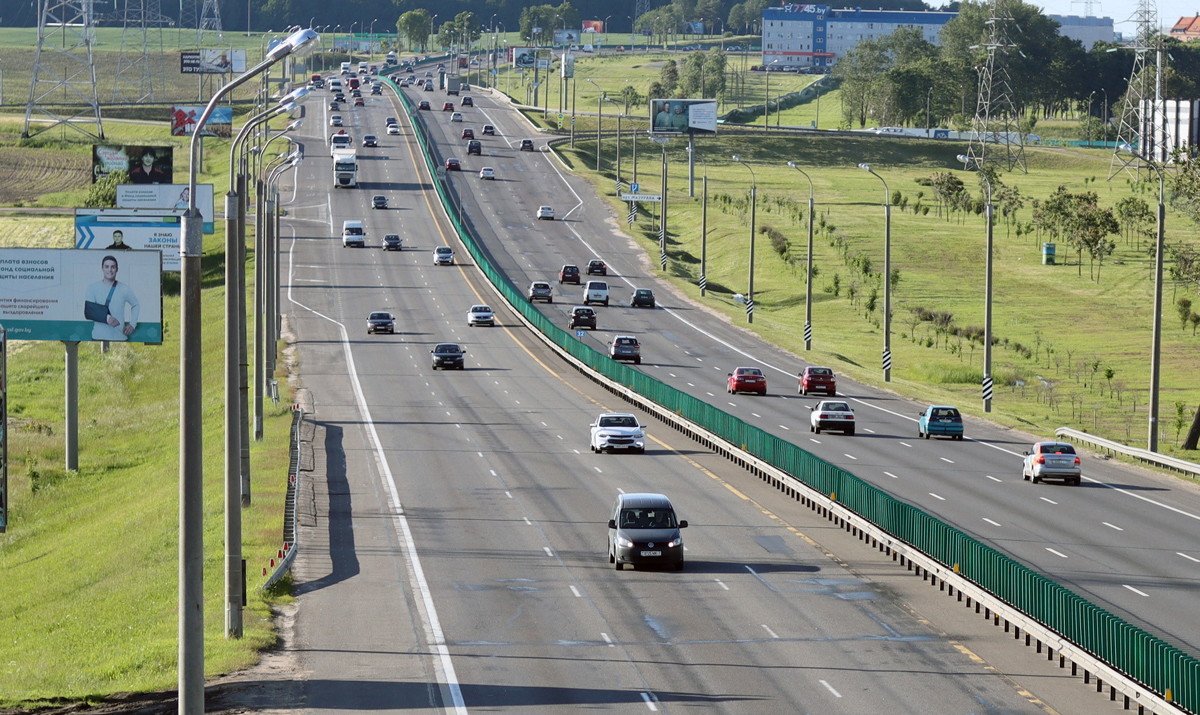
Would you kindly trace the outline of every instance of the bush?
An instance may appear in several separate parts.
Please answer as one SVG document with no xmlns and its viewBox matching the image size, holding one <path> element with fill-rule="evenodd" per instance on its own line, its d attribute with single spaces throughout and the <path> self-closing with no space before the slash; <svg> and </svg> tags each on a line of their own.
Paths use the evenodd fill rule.
<svg viewBox="0 0 1200 715">
<path fill-rule="evenodd" d="M 97 180 L 92 186 L 87 197 L 84 202 L 84 206 L 90 208 L 111 208 L 116 206 L 116 196 L 117 186 L 129 183 L 129 176 L 127 172 L 121 171 L 115 171 Z"/>
</svg>

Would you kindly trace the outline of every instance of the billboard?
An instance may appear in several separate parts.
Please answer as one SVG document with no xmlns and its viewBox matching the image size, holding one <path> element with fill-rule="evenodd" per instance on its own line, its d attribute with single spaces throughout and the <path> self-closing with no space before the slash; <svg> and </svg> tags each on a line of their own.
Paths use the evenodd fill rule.
<svg viewBox="0 0 1200 715">
<path fill-rule="evenodd" d="M 717 101 L 710 99 L 651 99 L 650 104 L 650 114 L 653 118 L 652 133 L 715 133 L 717 126 Z"/>
<path fill-rule="evenodd" d="M 531 47 L 511 47 L 512 67 L 519 69 L 533 69 L 535 65 L 535 48 Z"/>
<path fill-rule="evenodd" d="M 185 74 L 225 74 L 229 73 L 240 74 L 246 72 L 246 50 L 223 49 L 218 50 L 181 51 L 180 56 L 180 73 Z"/>
<path fill-rule="evenodd" d="M 692 21 L 683 23 L 684 27 L 683 31 L 685 34 L 704 35 L 705 34 L 705 23 L 702 21 Z"/>
<path fill-rule="evenodd" d="M 162 252 L 162 270 L 176 272 L 180 271 L 180 250 L 183 210 L 108 208 L 75 208 L 75 233 L 77 249 L 102 250 L 109 252 L 136 249 L 155 250 Z"/>
<path fill-rule="evenodd" d="M 575 74 L 575 56 L 570 54 L 564 53 L 561 58 L 560 73 L 562 78 L 574 78 Z"/>
<path fill-rule="evenodd" d="M 129 209 L 186 209 L 189 202 L 189 190 L 187 184 L 162 184 L 140 185 L 125 184 L 117 186 L 116 199 L 117 207 Z M 197 184 L 197 206 L 203 220 L 203 233 L 212 235 L 215 231 L 214 216 L 214 188 L 212 184 Z"/>
<path fill-rule="evenodd" d="M 605 33 L 603 20 L 586 20 L 582 22 L 582 33 Z"/>
<path fill-rule="evenodd" d="M 162 340 L 161 252 L 155 251 L 94 251 L 67 249 L 0 248 L 0 324 L 4 325 L 9 340 L 103 341 L 161 344 Z"/>
<path fill-rule="evenodd" d="M 193 134 L 195 125 L 204 111 L 205 106 L 173 106 L 171 110 L 171 136 L 185 136 L 189 137 Z M 229 106 L 217 106 L 213 111 L 205 125 L 202 136 L 209 136 L 227 138 L 232 137 L 233 115 L 233 108 Z"/>
<path fill-rule="evenodd" d="M 575 30 L 554 30 L 554 44 L 559 45 L 573 45 L 577 43 L 581 33 Z"/>
<path fill-rule="evenodd" d="M 161 183 L 171 183 L 173 179 L 173 148 L 168 146 L 112 145 L 93 144 L 93 182 L 115 171 L 125 171 L 129 174 L 131 182 L 140 184 Z"/>
<path fill-rule="evenodd" d="M 0 533 L 4 533 L 7 529 L 8 515 L 8 471 L 7 466 L 8 462 L 7 399 L 7 368 L 6 364 L 7 354 L 7 336 L 4 327 L 0 323 Z"/>
</svg>

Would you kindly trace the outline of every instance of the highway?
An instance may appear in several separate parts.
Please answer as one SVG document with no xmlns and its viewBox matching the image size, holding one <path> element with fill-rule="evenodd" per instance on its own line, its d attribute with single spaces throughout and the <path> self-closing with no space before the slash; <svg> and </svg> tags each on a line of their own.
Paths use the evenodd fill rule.
<svg viewBox="0 0 1200 715">
<path fill-rule="evenodd" d="M 553 356 L 493 295 L 450 235 L 397 104 L 372 96 L 365 108 L 341 111 L 356 141 L 366 132 L 380 136 L 380 148 L 361 149 L 360 188 L 333 190 L 324 111 L 309 107 L 305 160 L 296 178 L 282 237 L 283 305 L 302 383 L 313 397 L 321 479 L 303 492 L 305 534 L 294 571 L 298 601 L 288 649 L 295 661 L 289 712 L 434 709 L 561 710 L 600 708 L 634 712 L 695 708 L 748 713 L 859 712 L 1103 712 L 1112 705 L 1067 678 L 1040 672 L 981 635 L 966 645 L 923 617 L 946 607 L 934 590 L 901 596 L 887 584 L 889 568 L 868 572 L 832 557 L 825 544 L 839 541 L 838 531 L 731 465 L 645 416 L 650 436 L 646 455 L 591 455 L 586 428 L 598 412 L 630 409 Z M 651 267 L 602 206 L 586 200 L 587 183 L 567 176 L 545 152 L 520 152 L 512 144 L 527 135 L 516 116 L 478 93 L 465 126 L 497 125 L 498 137 L 484 137 L 484 157 L 467 157 L 447 112 L 422 113 L 443 152 L 460 157 L 465 169 L 449 179 L 488 249 L 517 285 L 551 277 L 560 265 L 602 256 L 616 275 L 612 306 L 601 309 L 600 329 L 584 337 L 600 348 L 614 330 L 642 339 L 645 371 L 796 440 L 864 477 L 951 520 L 977 509 L 979 523 L 960 526 L 1031 562 L 1052 543 L 1063 555 L 1054 572 L 1084 582 L 1118 602 L 1115 581 L 1132 580 L 1172 604 L 1164 580 L 1144 574 L 1167 549 L 1128 557 L 1113 574 L 1107 555 L 1121 541 L 1148 543 L 1147 529 L 1172 531 L 1170 512 L 1130 496 L 1161 497 L 1127 484 L 1145 477 L 1089 471 L 1086 489 L 1066 490 L 1022 484 L 1013 436 L 972 423 L 968 442 L 917 442 L 912 435 L 915 406 L 855 385 L 843 384 L 863 418 L 859 437 L 807 436 L 805 401 L 793 393 L 798 360 L 680 300 L 652 278 Z M 618 492 L 666 492 L 691 525 L 684 533 L 687 563 L 683 573 L 612 569 L 605 557 L 607 511 Z M 772 397 L 726 397 L 724 373 L 741 364 L 768 367 Z M 1110 534 L 1082 522 L 1050 529 L 1044 525 L 1084 498 L 1112 510 Z M 447 340 L 467 347 L 465 371 L 432 371 L 428 350 Z M 653 287 L 666 308 L 639 311 L 620 304 L 632 285 Z M 367 221 L 367 249 L 342 248 L 339 227 L 347 218 Z M 476 301 L 497 308 L 497 328 L 467 328 L 465 312 Z M 366 315 L 386 309 L 398 316 L 396 335 L 366 335 Z M 545 311 L 558 317 L 579 299 L 579 288 L 555 285 L 559 293 Z M 433 266 L 432 248 L 446 243 L 460 252 L 456 266 Z M 379 240 L 392 231 L 404 237 L 405 251 L 383 252 Z M 532 213 L 540 203 L 554 205 L 561 220 L 537 223 Z M 384 116 L 401 116 L 402 136 L 384 135 Z M 1011 666 L 983 662 L 976 648 L 1014 659 Z M 496 182 L 480 181 L 474 173 L 483 165 L 497 167 Z M 370 210 L 374 193 L 387 194 L 391 209 Z M 1135 507 L 1155 517 L 1135 525 L 1127 515 Z M 1152 622 L 1159 608 L 1138 610 Z"/>
</svg>

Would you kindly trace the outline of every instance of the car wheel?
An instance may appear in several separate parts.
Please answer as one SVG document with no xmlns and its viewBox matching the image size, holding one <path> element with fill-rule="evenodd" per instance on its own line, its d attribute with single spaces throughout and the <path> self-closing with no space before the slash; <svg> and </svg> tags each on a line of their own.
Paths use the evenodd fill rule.
<svg viewBox="0 0 1200 715">
<path fill-rule="evenodd" d="M 553 303 L 553 299 L 551 298 L 550 298 L 545 301 L 548 303 Z"/>
<path fill-rule="evenodd" d="M 624 564 L 622 562 L 618 561 L 614 558 L 613 562 L 615 570 L 623 570 L 623 568 Z"/>
<path fill-rule="evenodd" d="M 609 563 L 612 564 L 616 561 L 614 556 L 612 552 L 610 551 L 608 555 Z"/>
<path fill-rule="evenodd" d="M 813 433 L 820 434 L 822 429 L 818 426 L 814 425 L 812 429 Z"/>
<path fill-rule="evenodd" d="M 680 561 L 676 563 L 675 568 L 676 571 L 683 571 L 684 567 L 684 563 L 681 559 Z"/>
<path fill-rule="evenodd" d="M 1042 481 L 1041 477 L 1037 476 L 1038 475 L 1033 475 L 1032 478 L 1032 482 L 1033 484 L 1037 484 L 1041 482 Z"/>
<path fill-rule="evenodd" d="M 1072 484 L 1075 486 L 1080 486 L 1081 484 L 1081 477 L 1077 477 L 1073 479 Z"/>
<path fill-rule="evenodd" d="M 603 302 L 603 305 L 607 307 L 608 305 L 609 307 L 609 299 L 606 298 Z"/>
<path fill-rule="evenodd" d="M 855 434 L 855 429 L 853 428 L 849 428 L 851 429 L 846 430 L 845 434 L 848 436 L 854 436 Z"/>
<path fill-rule="evenodd" d="M 640 357 L 634 359 L 634 363 L 640 365 L 641 362 Z"/>
<path fill-rule="evenodd" d="M 1029 474 L 1023 471 L 1022 476 L 1024 481 L 1028 481 L 1031 479 L 1030 478 Z"/>
</svg>

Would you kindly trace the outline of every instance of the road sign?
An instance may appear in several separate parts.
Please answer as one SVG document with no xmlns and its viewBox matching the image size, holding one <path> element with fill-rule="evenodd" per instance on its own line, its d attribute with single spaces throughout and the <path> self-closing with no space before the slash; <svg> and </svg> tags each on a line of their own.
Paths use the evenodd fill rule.
<svg viewBox="0 0 1200 715">
<path fill-rule="evenodd" d="M 639 193 L 640 187 L 640 183 L 636 182 L 631 182 L 630 187 L 630 191 L 633 193 Z"/>
<path fill-rule="evenodd" d="M 565 116 L 562 112 L 557 114 L 557 119 L 560 123 L 564 120 Z"/>
<path fill-rule="evenodd" d="M 575 336 L 579 339 L 583 339 L 585 336 L 585 331 L 581 329 L 577 330 L 576 329 Z"/>
<path fill-rule="evenodd" d="M 649 202 L 661 202 L 662 198 L 661 194 L 624 193 L 620 195 L 620 199 L 624 201 Z"/>
</svg>

